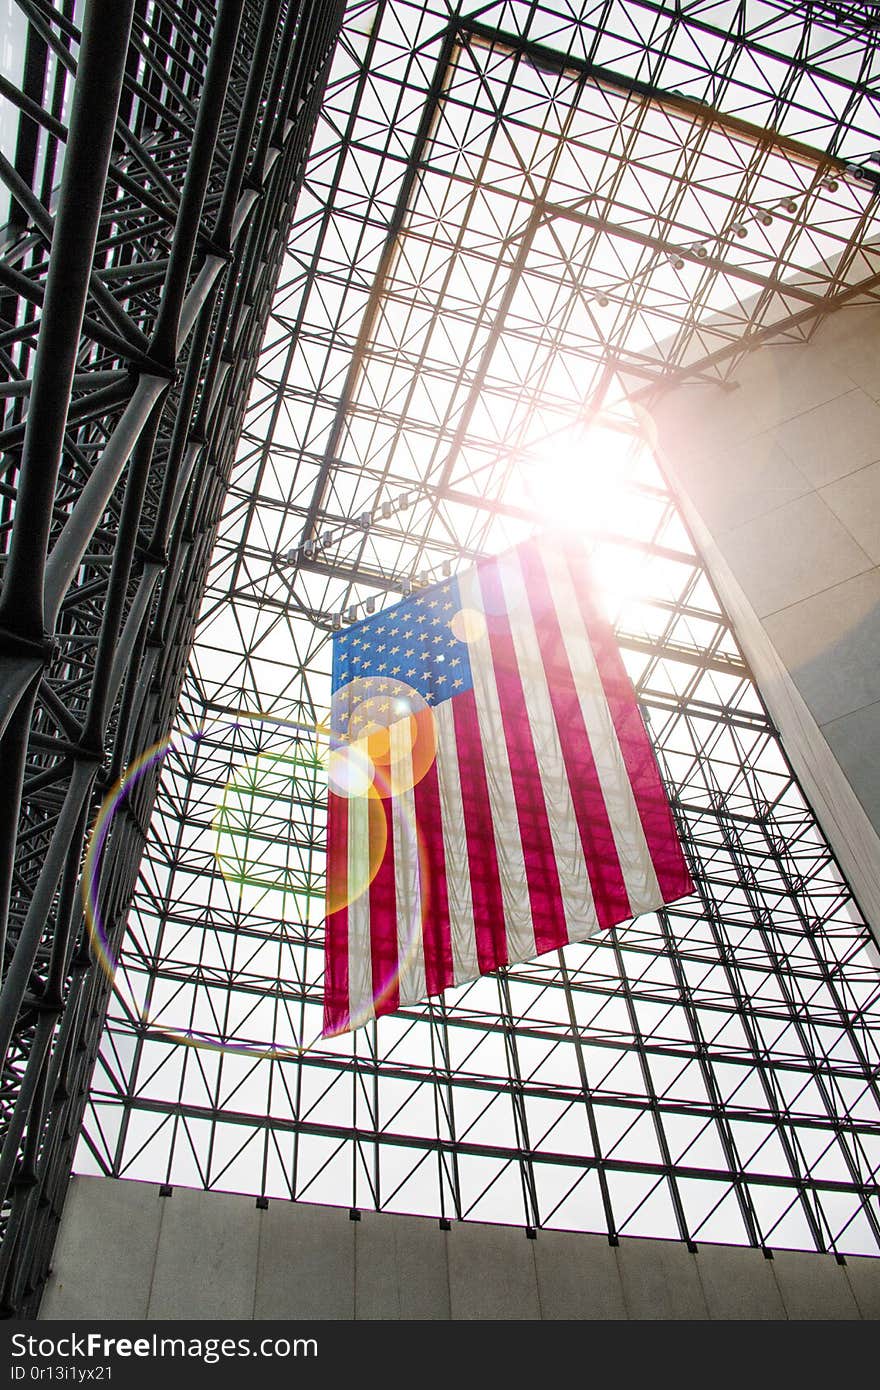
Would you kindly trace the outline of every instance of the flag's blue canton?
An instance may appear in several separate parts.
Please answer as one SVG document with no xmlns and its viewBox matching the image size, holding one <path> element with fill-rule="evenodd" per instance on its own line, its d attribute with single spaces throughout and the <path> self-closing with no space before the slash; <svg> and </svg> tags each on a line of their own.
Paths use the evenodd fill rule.
<svg viewBox="0 0 880 1390">
<path fill-rule="evenodd" d="M 449 624 L 462 607 L 457 580 L 448 579 L 334 636 L 332 689 L 335 696 L 356 680 L 358 705 L 368 699 L 378 723 L 395 722 L 395 702 L 414 689 L 431 707 L 470 688 L 473 684 L 467 644 L 457 638 Z M 334 733 L 346 737 L 351 713 L 344 699 L 335 699 L 331 725 Z"/>
</svg>

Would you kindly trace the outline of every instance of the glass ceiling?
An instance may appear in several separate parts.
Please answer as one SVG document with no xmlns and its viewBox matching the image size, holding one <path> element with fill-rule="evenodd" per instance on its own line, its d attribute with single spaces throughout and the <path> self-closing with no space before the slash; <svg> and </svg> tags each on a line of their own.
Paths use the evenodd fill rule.
<svg viewBox="0 0 880 1390">
<path fill-rule="evenodd" d="M 377 582 L 355 588 L 355 598 L 489 543 L 485 498 L 527 506 L 521 464 L 535 466 L 593 414 L 685 377 L 727 379 L 744 348 L 769 331 L 801 339 L 835 300 L 875 294 L 879 263 L 874 186 L 839 172 L 841 160 L 862 161 L 880 142 L 877 100 L 851 94 L 853 124 L 839 135 L 831 101 L 864 73 L 865 39 L 804 26 L 791 6 L 748 6 L 763 52 L 721 37 L 738 5 L 688 6 L 693 25 L 661 23 L 661 6 L 601 6 L 602 32 L 543 5 L 480 7 L 478 17 L 450 26 L 446 6 L 354 6 L 300 204 L 233 487 L 239 503 L 217 549 L 214 591 L 218 606 L 240 590 L 287 602 L 287 587 L 271 561 L 295 543 L 336 530 L 317 563 L 299 566 L 290 598 L 310 617 L 347 604 L 351 572 Z M 225 678 L 222 652 L 254 652 L 252 636 L 237 638 L 234 615 L 209 608 L 201 632 L 208 659 L 197 664 L 208 694 Z M 360 535 L 350 520 L 397 497 L 409 484 L 417 488 L 413 509 Z M 815 50 L 816 69 L 795 67 L 784 105 L 774 94 L 786 57 Z M 810 139 L 835 148 L 833 159 L 794 142 Z M 770 141 L 760 121 L 776 122 L 787 139 Z M 698 56 L 726 72 L 697 75 Z M 687 94 L 660 102 L 648 94 L 662 88 Z M 259 679 L 256 694 L 282 693 Z"/>
<path fill-rule="evenodd" d="M 219 535 L 181 707 L 181 725 L 202 731 L 168 756 L 77 1168 L 278 1196 L 527 1225 L 876 1253 L 880 1243 L 877 952 L 789 770 L 736 643 L 644 437 L 643 420 L 656 393 L 686 380 L 729 380 L 742 354 L 759 341 L 803 341 L 829 309 L 880 291 L 873 152 L 880 147 L 876 6 L 749 3 L 454 4 L 352 3 L 300 197 Z M 678 908 L 464 988 L 349 1037 L 315 1045 L 320 1013 L 325 772 L 317 729 L 328 709 L 332 629 L 436 575 L 571 518 L 593 540 L 606 599 L 652 733 L 700 891 Z"/>
</svg>

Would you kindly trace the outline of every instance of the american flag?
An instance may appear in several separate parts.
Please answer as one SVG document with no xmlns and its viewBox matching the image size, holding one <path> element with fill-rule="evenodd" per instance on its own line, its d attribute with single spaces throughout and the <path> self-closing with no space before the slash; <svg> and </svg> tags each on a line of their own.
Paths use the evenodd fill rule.
<svg viewBox="0 0 880 1390">
<path fill-rule="evenodd" d="M 334 1035 L 512 963 L 526 961 L 668 903 L 693 890 L 648 736 L 612 630 L 599 608 L 587 554 L 575 542 L 542 536 L 434 586 L 334 636 L 325 955 L 324 1036 Z"/>
</svg>

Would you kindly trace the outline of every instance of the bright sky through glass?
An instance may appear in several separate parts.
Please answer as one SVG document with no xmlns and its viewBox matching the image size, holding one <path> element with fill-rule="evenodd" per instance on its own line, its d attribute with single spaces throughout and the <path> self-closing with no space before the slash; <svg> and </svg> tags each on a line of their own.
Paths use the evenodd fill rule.
<svg viewBox="0 0 880 1390">
<path fill-rule="evenodd" d="M 850 1022 L 876 991 L 876 957 L 817 835 L 639 426 L 644 395 L 684 365 L 723 382 L 744 337 L 779 322 L 794 340 L 821 299 L 879 272 L 870 192 L 796 152 L 711 118 L 707 107 L 824 149 L 865 54 L 859 38 L 816 25 L 808 36 L 792 5 L 753 4 L 751 44 L 738 44 L 735 3 L 690 5 L 687 23 L 665 5 L 603 4 L 601 35 L 579 5 L 492 3 L 447 40 L 447 5 L 353 4 L 311 156 L 216 548 L 183 702 L 185 716 L 214 732 L 167 766 L 124 961 L 126 988 L 152 1021 L 146 1030 L 114 1002 L 79 1165 L 94 1171 L 357 1206 L 602 1231 L 651 1235 L 748 1242 L 810 1247 L 817 1239 L 797 1184 L 821 1162 L 823 1219 L 845 1249 L 877 1250 L 853 1175 L 864 1155 L 845 1099 L 818 1090 L 799 1022 L 808 1015 L 848 1057 L 865 1045 Z M 307 731 L 329 711 L 331 618 L 353 604 L 398 602 L 403 580 L 515 545 L 545 519 L 594 531 L 605 596 L 666 769 L 688 811 L 714 914 L 645 918 L 621 935 L 466 988 L 446 1005 L 282 1061 L 250 1054 L 311 1039 L 319 1032 L 324 818 L 320 741 Z M 876 101 L 853 97 L 839 154 L 862 158 L 880 145 Z M 657 103 L 583 72 L 583 61 L 686 97 Z M 793 857 L 784 874 L 761 838 L 765 806 L 776 806 Z M 758 877 L 774 913 L 773 954 L 752 910 L 742 864 Z M 270 710 L 301 722 L 304 733 L 229 718 L 234 710 Z M 174 1040 L 187 1027 L 224 1039 L 223 1053 L 197 1052 Z M 296 570 L 274 562 L 293 545 L 330 535 Z M 516 50 L 521 36 L 567 56 L 565 62 L 530 61 Z M 832 998 L 813 951 L 847 967 Z M 820 944 L 803 938 L 804 910 L 825 924 Z"/>
</svg>

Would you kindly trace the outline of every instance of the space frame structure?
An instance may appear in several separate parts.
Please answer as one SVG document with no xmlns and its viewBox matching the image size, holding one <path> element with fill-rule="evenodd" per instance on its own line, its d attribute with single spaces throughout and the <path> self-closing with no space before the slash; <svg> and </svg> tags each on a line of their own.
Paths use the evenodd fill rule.
<svg viewBox="0 0 880 1390">
<path fill-rule="evenodd" d="M 0 498 L 5 561 L 0 609 L 0 756 L 4 777 L 0 864 L 0 914 L 4 967 L 0 1012 L 4 1062 L 2 1099 L 3 1301 L 7 1314 L 32 1311 L 46 1273 L 110 983 L 90 950 L 79 893 L 85 837 L 106 791 L 138 751 L 162 736 L 173 717 L 226 483 L 338 26 L 341 7 L 274 3 L 102 0 L 84 5 L 25 0 L 21 81 L 2 80 L 2 96 L 20 111 L 17 140 L 0 165 L 9 200 L 2 258 L 3 471 Z M 114 825 L 104 858 L 101 891 L 110 936 L 121 930 L 148 823 L 154 786 L 146 777 Z"/>
<path fill-rule="evenodd" d="M 685 381 L 731 382 L 740 356 L 759 342 L 802 344 L 831 309 L 876 302 L 877 6 L 718 1 L 464 4 L 383 0 L 346 7 L 170 3 L 89 6 L 82 44 L 73 7 L 20 0 L 30 25 L 18 149 L 2 172 L 13 199 L 3 266 L 6 386 L 3 628 L 4 759 L 23 791 L 2 808 L 9 916 L 3 992 L 7 1311 L 29 1312 L 39 1298 L 80 1126 L 78 1170 L 339 1205 L 606 1233 L 875 1254 L 879 1243 L 878 951 L 797 782 L 650 445 L 650 401 Z M 698 887 L 682 904 L 332 1041 L 320 1042 L 326 716 L 332 631 L 366 611 L 528 535 L 548 491 L 562 520 L 580 508 Z M 84 850 L 100 804 L 113 804 L 98 893 L 108 946 L 102 961 L 80 906 Z M 581 451 L 583 478 L 547 473 L 561 446 Z M 68 121 L 67 74 L 81 68 Z M 101 161 L 82 149 L 104 130 Z"/>
</svg>

